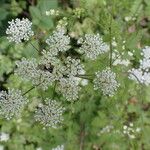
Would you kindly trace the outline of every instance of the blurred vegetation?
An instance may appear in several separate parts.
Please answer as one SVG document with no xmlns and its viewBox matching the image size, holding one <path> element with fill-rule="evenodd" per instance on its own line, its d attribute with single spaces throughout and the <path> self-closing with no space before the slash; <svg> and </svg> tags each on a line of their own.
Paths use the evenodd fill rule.
<svg viewBox="0 0 150 150">
<path fill-rule="evenodd" d="M 93 92 L 90 82 L 81 92 L 80 99 L 74 103 L 70 104 L 68 102 L 64 102 L 67 108 L 71 110 L 70 115 L 66 112 L 63 126 L 58 129 L 54 129 L 48 128 L 44 130 L 39 124 L 35 123 L 32 115 L 35 107 L 39 100 L 33 97 L 42 97 L 44 98 L 52 96 L 52 88 L 50 88 L 45 92 L 35 89 L 27 95 L 33 100 L 23 113 L 21 118 L 8 121 L 0 119 L 0 128 L 1 132 L 5 132 L 10 134 L 10 139 L 6 142 L 1 142 L 1 145 L 4 145 L 6 150 L 36 150 L 37 147 L 42 147 L 43 150 L 50 150 L 58 145 L 64 144 L 66 150 L 150 150 L 150 91 L 149 93 L 150 88 L 139 85 L 125 77 L 124 73 L 121 73 L 128 69 L 124 67 L 113 67 L 114 71 L 118 73 L 118 79 L 121 85 L 119 90 L 116 95 L 112 98 L 105 97 L 97 92 Z M 150 45 L 150 0 L 0 0 L 0 90 L 4 90 L 8 88 L 17 88 L 26 91 L 31 87 L 31 83 L 25 83 L 13 74 L 15 66 L 15 61 L 21 59 L 23 56 L 27 58 L 32 57 L 38 58 L 39 54 L 37 52 L 28 42 L 19 44 L 18 45 L 8 42 L 5 33 L 9 21 L 14 18 L 29 18 L 33 23 L 33 28 L 37 31 L 35 37 L 31 41 L 37 49 L 43 49 L 45 42 L 44 36 L 47 36 L 54 30 L 60 19 L 66 16 L 68 24 L 67 28 L 70 35 L 76 40 L 80 36 L 86 33 L 99 33 L 104 36 L 105 41 L 109 42 L 110 38 L 110 27 L 111 29 L 111 36 L 115 38 L 117 43 L 117 50 L 121 53 L 134 52 L 134 56 L 131 60 L 134 66 L 138 65 L 137 63 L 140 58 L 140 49 L 146 45 Z M 85 63 L 86 69 L 90 73 L 100 70 L 108 66 L 108 56 L 103 56 L 93 63 L 87 60 Z M 123 131 L 123 125 L 131 122 L 133 123 L 135 127 L 140 127 L 141 131 L 135 139 L 130 139 L 119 133 Z M 57 17 L 50 16 L 46 16 L 45 12 L 51 9 L 55 9 L 61 11 L 61 16 Z M 109 133 L 100 134 L 100 131 L 108 125 L 112 125 L 114 127 Z M 128 21 L 125 20 L 126 17 L 131 17 L 132 19 Z M 59 100 L 64 101 L 64 99 L 58 95 L 56 96 L 61 99 Z M 123 41 L 126 41 L 125 45 L 125 49 L 122 48 L 124 44 Z M 83 11 L 78 11 L 78 9 Z"/>
</svg>

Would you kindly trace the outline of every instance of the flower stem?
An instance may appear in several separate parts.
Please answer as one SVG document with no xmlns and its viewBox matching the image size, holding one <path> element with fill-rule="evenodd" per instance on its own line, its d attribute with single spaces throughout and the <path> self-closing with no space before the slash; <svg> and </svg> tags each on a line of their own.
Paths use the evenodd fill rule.
<svg viewBox="0 0 150 150">
<path fill-rule="evenodd" d="M 30 41 L 30 45 L 38 52 L 41 52 L 33 45 Z"/>
<path fill-rule="evenodd" d="M 110 39 L 109 48 L 110 46 L 110 60 L 109 65 L 111 69 L 112 67 L 112 49 L 113 51 L 112 44 L 112 15 L 110 18 L 110 25 L 109 29 Z"/>
<path fill-rule="evenodd" d="M 21 95 L 23 96 L 26 95 L 28 93 L 34 89 L 34 88 L 38 87 L 41 83 L 40 83 L 37 85 L 33 86 Z"/>
</svg>

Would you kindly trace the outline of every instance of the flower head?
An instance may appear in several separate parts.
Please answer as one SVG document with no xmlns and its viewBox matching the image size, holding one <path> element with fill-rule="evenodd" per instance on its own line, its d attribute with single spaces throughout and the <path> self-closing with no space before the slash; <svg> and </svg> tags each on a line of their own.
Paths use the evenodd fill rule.
<svg viewBox="0 0 150 150">
<path fill-rule="evenodd" d="M 141 54 L 143 57 L 140 61 L 140 63 L 139 68 L 133 68 L 129 70 L 129 79 L 135 80 L 135 81 L 140 83 L 143 84 L 148 85 L 146 86 L 150 85 L 150 71 L 149 73 L 150 69 L 150 48 L 149 46 L 145 46 L 147 47 L 143 48 Z"/>
<path fill-rule="evenodd" d="M 118 82 L 116 80 L 116 74 L 109 69 L 111 68 L 108 68 L 106 69 L 101 72 L 100 71 L 96 72 L 96 76 L 94 80 L 94 88 L 95 90 L 100 89 L 101 89 L 104 95 L 113 96 L 115 92 L 119 86 Z"/>
<path fill-rule="evenodd" d="M 81 44 L 81 46 L 79 50 L 81 52 L 85 54 L 86 56 L 87 57 L 93 60 L 97 58 L 97 56 L 103 53 L 108 52 L 109 48 L 107 44 L 103 42 L 103 40 L 100 36 L 99 34 L 94 35 L 88 34 L 86 34 L 84 38 L 80 38 L 78 41 L 78 44 Z"/>
<path fill-rule="evenodd" d="M 65 108 L 62 107 L 56 100 L 46 99 L 45 102 L 47 104 L 43 104 L 39 105 L 39 106 L 36 111 L 35 116 L 36 121 L 38 121 L 45 126 L 48 126 L 53 128 L 57 128 L 57 125 L 61 123 L 63 120 L 62 115 L 65 109 Z"/>
<path fill-rule="evenodd" d="M 67 35 L 65 35 L 65 31 L 66 32 L 64 28 L 57 28 L 57 30 L 53 32 L 54 33 L 50 36 L 49 37 L 46 41 L 46 42 L 49 46 L 49 50 L 53 55 L 57 55 L 59 51 L 62 52 L 64 52 L 70 49 L 70 44 L 69 46 L 70 42 L 70 37 Z"/>
<path fill-rule="evenodd" d="M 59 145 L 55 148 L 52 148 L 52 150 L 64 150 L 64 145 Z"/>
<path fill-rule="evenodd" d="M 22 94 L 20 90 L 10 89 L 9 88 L 8 93 L 5 91 L 1 91 L 0 94 L 0 114 L 4 116 L 4 118 L 8 119 L 8 120 L 12 118 L 13 117 L 18 117 L 20 115 L 21 111 L 24 107 L 27 102 L 28 102 L 26 98 L 22 96 Z"/>
<path fill-rule="evenodd" d="M 68 77 L 70 78 L 61 78 L 58 85 L 58 89 L 67 100 L 68 101 L 74 101 L 78 99 L 78 95 L 81 88 L 79 86 L 79 82 L 77 78 L 73 77 Z"/>
<path fill-rule="evenodd" d="M 6 34 L 8 34 L 8 39 L 9 41 L 13 41 L 17 43 L 23 42 L 21 41 L 23 40 L 28 41 L 30 37 L 34 35 L 34 33 L 31 28 L 32 24 L 32 22 L 30 22 L 26 17 L 26 19 L 24 18 L 21 20 L 17 18 L 14 20 L 13 18 L 13 20 L 8 22 L 9 24 L 9 25 L 6 31 Z"/>
<path fill-rule="evenodd" d="M 39 87 L 40 87 L 44 90 L 45 90 L 54 82 L 54 78 L 51 72 L 48 71 L 43 69 L 44 70 L 40 69 L 39 65 L 36 60 L 37 59 L 31 59 L 31 60 L 24 58 L 21 59 L 23 60 L 16 62 L 17 68 L 15 72 L 18 76 L 19 76 L 24 80 L 31 81 L 34 86 L 39 85 Z"/>
<path fill-rule="evenodd" d="M 66 76 L 74 76 L 83 74 L 85 71 L 84 70 L 84 66 L 80 63 L 80 59 L 76 59 L 72 58 L 70 56 L 66 58 L 65 63 L 65 68 L 66 68 L 64 73 L 68 75 Z"/>
</svg>

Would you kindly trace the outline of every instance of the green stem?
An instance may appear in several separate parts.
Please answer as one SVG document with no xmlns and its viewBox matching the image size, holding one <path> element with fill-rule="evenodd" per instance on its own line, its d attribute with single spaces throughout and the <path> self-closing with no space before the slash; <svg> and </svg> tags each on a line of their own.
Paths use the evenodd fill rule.
<svg viewBox="0 0 150 150">
<path fill-rule="evenodd" d="M 41 84 L 40 82 L 38 85 L 33 86 L 25 92 L 21 95 L 23 96 L 26 95 L 28 93 Z"/>
<path fill-rule="evenodd" d="M 30 45 L 38 52 L 41 52 L 33 45 L 30 41 Z"/>
<path fill-rule="evenodd" d="M 113 49 L 112 44 L 112 17 L 111 15 L 110 22 L 109 32 L 110 36 L 110 41 L 109 45 L 110 49 L 110 60 L 109 65 L 111 69 L 112 67 L 112 53 Z"/>
<path fill-rule="evenodd" d="M 52 98 L 53 100 L 55 98 L 55 94 L 56 94 L 55 90 L 56 88 L 57 82 L 55 82 L 54 85 Z"/>
</svg>

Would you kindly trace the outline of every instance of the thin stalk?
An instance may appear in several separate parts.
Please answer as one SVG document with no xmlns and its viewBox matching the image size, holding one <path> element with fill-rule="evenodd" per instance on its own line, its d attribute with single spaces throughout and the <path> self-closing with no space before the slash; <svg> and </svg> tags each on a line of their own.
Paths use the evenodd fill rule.
<svg viewBox="0 0 150 150">
<path fill-rule="evenodd" d="M 56 81 L 54 84 L 53 92 L 52 97 L 53 100 L 55 98 L 55 94 L 56 92 L 55 91 L 57 83 Z"/>
<path fill-rule="evenodd" d="M 34 88 L 38 87 L 41 83 L 40 83 L 37 85 L 33 86 L 21 95 L 23 96 L 26 95 L 28 93 L 34 89 Z"/>
<path fill-rule="evenodd" d="M 91 80 L 92 82 L 93 78 L 89 78 L 89 77 L 77 75 L 76 77 L 84 79 Z"/>
<path fill-rule="evenodd" d="M 33 45 L 30 41 L 30 45 L 38 52 L 41 52 Z"/>
<path fill-rule="evenodd" d="M 112 67 L 112 53 L 113 49 L 112 44 L 112 17 L 111 15 L 110 22 L 109 32 L 110 36 L 110 41 L 109 45 L 110 51 L 110 58 L 109 65 L 111 69 Z"/>
</svg>

